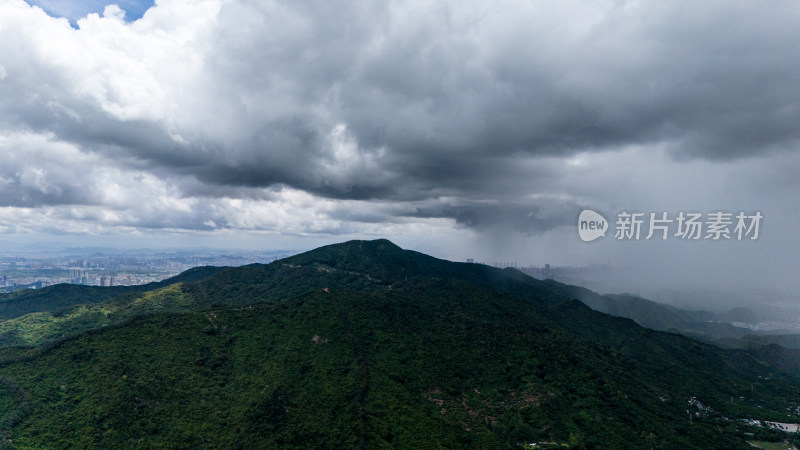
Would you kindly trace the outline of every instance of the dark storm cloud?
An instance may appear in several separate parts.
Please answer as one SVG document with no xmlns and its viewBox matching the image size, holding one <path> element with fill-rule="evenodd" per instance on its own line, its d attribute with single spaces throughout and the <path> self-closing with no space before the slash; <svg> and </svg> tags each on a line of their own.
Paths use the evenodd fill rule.
<svg viewBox="0 0 800 450">
<path fill-rule="evenodd" d="M 561 226 L 574 225 L 576 218 L 575 212 L 581 208 L 574 202 L 556 199 L 539 199 L 525 202 L 519 201 L 501 201 L 461 202 L 457 204 L 442 204 L 417 208 L 411 215 L 415 217 L 428 218 L 453 218 L 459 225 L 480 231 L 492 231 L 501 232 L 513 231 L 528 235 L 539 234 Z"/>
<path fill-rule="evenodd" d="M 374 224 L 384 216 L 450 218 L 467 227 L 482 231 L 502 222 L 523 233 L 535 233 L 573 222 L 577 199 L 559 178 L 567 172 L 545 161 L 636 146 L 667 149 L 674 158 L 722 160 L 764 157 L 796 147 L 800 138 L 800 65 L 796 43 L 800 41 L 800 10 L 792 2 L 695 2 L 586 4 L 577 2 L 272 2 L 247 0 L 193 5 L 163 1 L 134 29 L 115 24 L 119 37 L 103 28 L 111 23 L 84 21 L 80 31 L 64 32 L 42 43 L 10 25 L 5 31 L 0 86 L 3 129 L 48 134 L 117 165 L 171 179 L 183 196 L 266 198 L 284 186 L 328 199 L 408 203 L 390 214 L 377 207 L 342 219 Z M 19 174 L 7 172 L 6 190 L 16 198 L 5 205 L 93 204 L 101 200 L 83 193 L 80 183 L 64 181 L 52 189 L 18 181 Z M 208 15 L 188 32 L 176 25 L 202 14 Z M 563 196 L 540 197 L 556 184 Z M 211 213 L 192 216 L 201 229 Z M 62 42 L 81 35 L 71 46 Z"/>
<path fill-rule="evenodd" d="M 247 126 L 239 149 L 230 150 L 245 168 L 240 174 L 212 159 L 201 173 L 210 183 L 262 185 L 278 182 L 333 198 L 426 197 L 433 188 L 469 191 L 474 178 L 482 175 L 487 167 L 507 165 L 513 158 L 558 155 L 650 144 L 666 144 L 676 156 L 727 159 L 757 155 L 791 147 L 799 138 L 800 86 L 794 81 L 800 66 L 790 43 L 799 41 L 798 12 L 788 2 L 763 6 L 740 2 L 699 6 L 687 15 L 687 5 L 647 7 L 622 2 L 589 18 L 577 7 L 573 23 L 547 23 L 549 13 L 523 6 L 478 7 L 467 3 L 415 6 L 337 5 L 333 7 L 310 3 L 258 4 L 239 2 L 222 7 L 220 24 L 237 23 L 236 27 L 219 26 L 215 32 L 216 48 L 207 68 L 224 89 L 247 94 L 252 104 L 236 111 Z M 374 161 L 392 176 L 354 180 L 354 173 L 341 183 L 325 182 L 329 174 L 320 162 L 332 153 L 325 135 L 335 123 L 345 123 L 361 154 L 385 150 Z"/>
</svg>

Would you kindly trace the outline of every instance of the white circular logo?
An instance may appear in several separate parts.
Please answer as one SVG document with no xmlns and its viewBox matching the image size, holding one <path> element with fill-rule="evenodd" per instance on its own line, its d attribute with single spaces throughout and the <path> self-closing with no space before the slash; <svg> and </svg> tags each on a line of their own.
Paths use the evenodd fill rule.
<svg viewBox="0 0 800 450">
<path fill-rule="evenodd" d="M 578 232 L 581 239 L 586 242 L 592 241 L 600 237 L 604 237 L 608 227 L 608 221 L 603 216 L 596 212 L 588 209 L 581 212 L 578 219 Z"/>
</svg>

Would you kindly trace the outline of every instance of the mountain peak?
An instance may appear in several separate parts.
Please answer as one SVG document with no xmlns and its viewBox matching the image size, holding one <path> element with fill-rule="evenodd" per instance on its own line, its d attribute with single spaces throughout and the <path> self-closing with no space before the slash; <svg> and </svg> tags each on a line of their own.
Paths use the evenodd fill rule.
<svg viewBox="0 0 800 450">
<path fill-rule="evenodd" d="M 337 244 L 333 244 L 334 247 L 356 247 L 360 250 L 373 251 L 403 251 L 403 249 L 386 238 L 379 238 L 381 239 L 369 240 L 352 240 Z"/>
<path fill-rule="evenodd" d="M 374 240 L 353 240 L 341 243 L 324 246 L 286 259 L 285 262 L 296 265 L 321 265 L 341 270 L 366 274 L 378 280 L 389 282 L 396 281 L 402 277 L 428 273 L 438 265 L 447 262 L 416 252 L 403 249 L 387 239 L 378 239 Z"/>
<path fill-rule="evenodd" d="M 481 264 L 473 264 L 459 263 L 436 258 L 416 251 L 403 249 L 385 238 L 370 241 L 354 240 L 322 247 L 282 260 L 289 264 L 301 266 L 320 266 L 343 271 L 367 275 L 371 280 L 380 284 L 390 284 L 416 278 L 456 279 L 505 291 L 510 291 L 529 299 L 565 299 L 555 293 L 541 282 L 517 271 L 500 269 Z"/>
</svg>

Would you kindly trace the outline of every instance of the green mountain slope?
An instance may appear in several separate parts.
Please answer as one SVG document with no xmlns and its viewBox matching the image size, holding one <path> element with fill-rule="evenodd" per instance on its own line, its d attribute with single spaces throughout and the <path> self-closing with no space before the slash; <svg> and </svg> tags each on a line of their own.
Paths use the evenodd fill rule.
<svg viewBox="0 0 800 450">
<path fill-rule="evenodd" d="M 160 282 L 137 286 L 126 286 L 104 287 L 64 284 L 55 285 L 36 290 L 27 289 L 8 294 L 0 294 L 0 319 L 11 319 L 35 312 L 53 311 L 81 304 L 99 303 L 124 294 L 134 294 L 153 290 L 179 282 L 194 282 L 210 276 L 224 269 L 216 267 L 198 267 L 186 271 L 179 275 Z"/>
<path fill-rule="evenodd" d="M 747 448 L 744 432 L 762 439 L 783 439 L 781 432 L 752 428 L 729 418 L 754 418 L 788 421 L 787 408 L 794 410 L 800 389 L 798 378 L 761 361 L 752 351 L 729 352 L 677 335 L 645 329 L 631 321 L 600 313 L 571 298 L 567 290 L 509 271 L 479 265 L 453 263 L 402 250 L 387 241 L 351 241 L 269 264 L 222 270 L 193 282 L 184 281 L 75 308 L 52 316 L 74 326 L 71 332 L 39 339 L 35 345 L 0 349 L 0 436 L 18 448 L 120 447 L 168 448 L 515 448 L 534 442 L 580 448 Z M 31 315 L 5 321 L 17 324 Z"/>
</svg>

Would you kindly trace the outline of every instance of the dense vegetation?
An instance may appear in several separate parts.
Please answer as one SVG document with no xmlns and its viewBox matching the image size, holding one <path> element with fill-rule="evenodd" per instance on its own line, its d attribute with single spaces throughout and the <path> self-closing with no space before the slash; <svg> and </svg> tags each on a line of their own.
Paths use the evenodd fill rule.
<svg viewBox="0 0 800 450">
<path fill-rule="evenodd" d="M 351 241 L 271 263 L 224 270 L 205 270 L 139 290 L 104 291 L 92 300 L 70 299 L 64 288 L 54 289 L 50 310 L 47 295 L 35 297 L 37 308 L 28 315 L 8 315 L 0 330 L 0 435 L 6 445 L 22 448 L 119 447 L 326 448 L 511 448 L 535 442 L 544 447 L 564 445 L 577 448 L 749 448 L 746 438 L 764 441 L 788 439 L 780 432 L 746 426 L 739 417 L 794 422 L 800 385 L 796 376 L 768 364 L 750 350 L 726 351 L 681 336 L 642 328 L 634 322 L 594 311 L 577 301 L 568 286 L 536 281 L 515 271 L 442 261 L 380 241 Z M 0 300 L 19 303 L 27 293 Z"/>
</svg>

